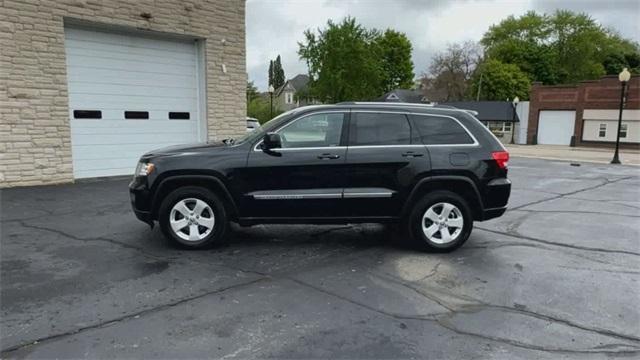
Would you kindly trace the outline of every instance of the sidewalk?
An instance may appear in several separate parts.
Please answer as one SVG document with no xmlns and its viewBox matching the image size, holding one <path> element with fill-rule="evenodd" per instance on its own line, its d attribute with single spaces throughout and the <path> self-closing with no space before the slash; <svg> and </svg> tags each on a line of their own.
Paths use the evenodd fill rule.
<svg viewBox="0 0 640 360">
<path fill-rule="evenodd" d="M 613 157 L 614 149 L 604 148 L 574 147 L 559 145 L 516 145 L 506 144 L 505 146 L 512 157 L 522 157 L 579 162 L 604 163 L 609 163 Z M 640 166 L 640 151 L 636 150 L 621 150 L 619 156 L 622 164 Z"/>
</svg>

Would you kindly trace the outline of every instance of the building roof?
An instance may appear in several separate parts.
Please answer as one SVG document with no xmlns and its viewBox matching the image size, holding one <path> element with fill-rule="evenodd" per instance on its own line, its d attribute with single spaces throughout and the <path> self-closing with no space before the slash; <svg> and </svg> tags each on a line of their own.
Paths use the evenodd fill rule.
<svg viewBox="0 0 640 360">
<path fill-rule="evenodd" d="M 421 90 L 396 89 L 386 93 L 379 98 L 375 99 L 376 101 L 391 102 L 421 103 L 430 103 L 424 96 Z"/>
<path fill-rule="evenodd" d="M 512 103 L 507 101 L 461 101 L 457 102 L 444 102 L 439 104 L 444 105 L 449 105 L 460 109 L 473 110 L 478 112 L 477 118 L 482 121 L 505 121 L 510 122 L 514 121 L 518 122 L 520 120 L 516 112 L 514 117 L 514 108 Z"/>
<path fill-rule="evenodd" d="M 282 92 L 288 85 L 292 87 L 296 92 L 299 92 L 305 90 L 307 86 L 310 79 L 308 75 L 304 74 L 299 74 L 292 78 L 286 81 L 276 92 L 276 96 L 279 96 Z"/>
</svg>

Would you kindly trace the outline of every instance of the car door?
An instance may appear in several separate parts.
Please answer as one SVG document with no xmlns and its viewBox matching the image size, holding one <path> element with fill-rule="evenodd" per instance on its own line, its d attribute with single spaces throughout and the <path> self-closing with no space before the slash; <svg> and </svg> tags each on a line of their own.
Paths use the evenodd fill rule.
<svg viewBox="0 0 640 360">
<path fill-rule="evenodd" d="M 306 114 L 289 122 L 275 131 L 281 138 L 283 147 L 266 152 L 262 151 L 260 141 L 251 149 L 248 157 L 247 166 L 243 171 L 246 191 L 242 204 L 243 212 L 247 217 L 274 218 L 330 217 L 335 215 L 335 211 L 342 197 L 342 190 L 345 184 L 346 174 L 344 170 L 346 154 L 345 138 L 348 112 L 342 111 L 327 111 Z"/>
<path fill-rule="evenodd" d="M 426 147 L 421 143 L 419 138 L 413 131 L 406 115 L 398 112 L 366 111 L 353 110 L 351 115 L 346 164 L 348 168 L 342 211 L 345 216 L 368 217 L 379 217 L 396 216 L 407 198 L 418 176 L 430 170 L 430 160 Z"/>
</svg>

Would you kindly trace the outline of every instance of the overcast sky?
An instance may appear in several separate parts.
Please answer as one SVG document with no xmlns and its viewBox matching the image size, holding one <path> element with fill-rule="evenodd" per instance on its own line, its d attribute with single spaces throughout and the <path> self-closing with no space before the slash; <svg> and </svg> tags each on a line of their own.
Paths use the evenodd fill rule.
<svg viewBox="0 0 640 360">
<path fill-rule="evenodd" d="M 267 72 L 269 60 L 281 55 L 286 78 L 290 78 L 300 73 L 307 73 L 306 64 L 297 58 L 298 42 L 303 40 L 303 31 L 309 28 L 316 29 L 324 26 L 329 18 L 338 21 L 347 16 L 355 17 L 358 22 L 369 28 L 375 27 L 382 30 L 390 28 L 406 33 L 413 45 L 414 72 L 418 75 L 425 71 L 433 54 L 446 48 L 446 44 L 470 40 L 477 41 L 490 26 L 513 14 L 517 16 L 531 10 L 548 13 L 560 8 L 586 12 L 604 26 L 613 28 L 625 37 L 640 41 L 640 0 L 449 0 L 305 0 L 248 0 L 246 5 L 247 57 L 247 69 L 249 77 L 263 92 L 267 86 Z"/>
</svg>

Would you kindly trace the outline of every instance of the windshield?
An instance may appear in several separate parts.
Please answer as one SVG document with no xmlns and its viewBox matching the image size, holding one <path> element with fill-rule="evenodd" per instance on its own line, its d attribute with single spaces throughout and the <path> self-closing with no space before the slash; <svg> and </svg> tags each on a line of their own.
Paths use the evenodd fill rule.
<svg viewBox="0 0 640 360">
<path fill-rule="evenodd" d="M 267 133 L 273 130 L 281 123 L 283 119 L 287 118 L 296 111 L 294 109 L 281 114 L 274 118 L 270 120 L 254 131 L 250 132 L 239 138 L 234 140 L 234 144 L 238 144 L 246 142 L 252 142 L 263 137 Z"/>
</svg>

